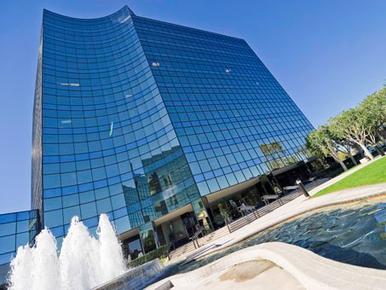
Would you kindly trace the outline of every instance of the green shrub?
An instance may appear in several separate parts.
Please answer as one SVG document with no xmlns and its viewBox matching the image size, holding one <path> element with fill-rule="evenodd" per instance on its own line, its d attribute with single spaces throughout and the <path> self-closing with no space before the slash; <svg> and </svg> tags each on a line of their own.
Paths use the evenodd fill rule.
<svg viewBox="0 0 386 290">
<path fill-rule="evenodd" d="M 149 252 L 144 255 L 133 260 L 127 263 L 129 267 L 134 267 L 138 266 L 155 259 L 158 258 L 162 259 L 167 257 L 168 255 L 168 251 L 169 247 L 168 245 L 164 245 L 154 250 Z"/>
</svg>

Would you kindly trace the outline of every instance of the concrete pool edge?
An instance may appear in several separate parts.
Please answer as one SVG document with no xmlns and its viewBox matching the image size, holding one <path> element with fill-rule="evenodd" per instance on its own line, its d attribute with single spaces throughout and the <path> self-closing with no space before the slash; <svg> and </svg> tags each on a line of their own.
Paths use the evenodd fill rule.
<svg viewBox="0 0 386 290">
<path fill-rule="evenodd" d="M 271 242 L 245 248 L 230 254 L 193 271 L 168 277 L 146 288 L 155 290 L 169 281 L 175 286 L 171 289 L 191 289 L 202 288 L 213 280 L 216 280 L 221 273 L 233 266 L 244 262 L 256 260 L 265 260 L 270 261 L 281 268 L 298 281 L 300 285 L 306 289 L 354 289 L 362 290 L 369 289 L 383 289 L 386 284 L 386 271 L 350 265 L 325 258 L 318 255 L 310 251 L 297 246 L 279 242 Z"/>
<path fill-rule="evenodd" d="M 386 183 L 378 184 L 348 189 L 325 195 L 315 198 L 308 198 L 301 196 L 260 218 L 243 227 L 238 230 L 218 239 L 213 241 L 205 246 L 209 248 L 209 250 L 197 255 L 201 250 L 201 248 L 195 250 L 170 261 L 169 264 L 175 264 L 193 256 L 196 260 L 224 249 L 242 241 L 258 233 L 298 217 L 309 212 L 338 205 L 344 205 L 364 201 L 368 199 L 375 199 L 381 197 L 386 196 Z"/>
</svg>

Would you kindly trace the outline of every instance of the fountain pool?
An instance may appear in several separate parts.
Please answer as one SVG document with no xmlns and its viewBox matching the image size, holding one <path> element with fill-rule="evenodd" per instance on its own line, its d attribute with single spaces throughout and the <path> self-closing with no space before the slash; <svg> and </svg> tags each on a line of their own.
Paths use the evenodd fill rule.
<svg viewBox="0 0 386 290">
<path fill-rule="evenodd" d="M 296 245 L 307 249 L 317 254 L 337 261 L 360 266 L 381 269 L 386 269 L 386 199 L 379 202 L 362 202 L 356 205 L 313 211 L 269 229 L 259 233 L 241 242 L 207 256 L 205 256 L 189 263 L 182 262 L 178 264 L 171 266 L 162 278 L 176 274 L 183 273 L 199 268 L 229 254 L 244 248 L 266 242 L 278 241 Z"/>
<path fill-rule="evenodd" d="M 114 230 L 106 215 L 103 214 L 100 216 L 96 239 L 89 232 L 87 228 L 77 217 L 73 217 L 67 235 L 64 239 L 59 253 L 57 247 L 56 240 L 48 229 L 44 229 L 36 238 L 35 246 L 31 247 L 28 245 L 19 247 L 16 257 L 11 261 L 11 271 L 9 279 L 9 290 L 50 290 L 54 289 L 61 290 L 73 289 L 88 290 L 114 278 L 122 274 L 127 270 L 123 258 L 121 246 L 117 238 Z"/>
<path fill-rule="evenodd" d="M 381 269 L 386 269 L 386 200 L 375 202 L 363 202 L 355 205 L 331 208 L 311 212 L 259 233 L 246 240 L 214 253 L 189 263 L 179 263 L 168 268 L 157 280 L 176 274 L 191 271 L 214 261 L 231 253 L 247 247 L 266 242 L 279 241 L 296 245 L 312 251 L 320 255 L 337 261 L 360 266 Z M 56 242 L 51 233 L 47 230 L 42 231 L 36 239 L 36 244 L 33 248 L 26 246 L 19 248 L 16 258 L 12 262 L 12 272 L 10 278 L 10 289 L 14 290 L 25 289 L 56 289 L 60 290 L 73 289 L 90 289 L 123 274 L 126 270 L 120 246 L 113 229 L 106 216 L 101 216 L 97 239 L 91 236 L 85 226 L 75 217 L 72 221 L 68 234 L 65 238 L 59 256 L 57 253 Z"/>
</svg>

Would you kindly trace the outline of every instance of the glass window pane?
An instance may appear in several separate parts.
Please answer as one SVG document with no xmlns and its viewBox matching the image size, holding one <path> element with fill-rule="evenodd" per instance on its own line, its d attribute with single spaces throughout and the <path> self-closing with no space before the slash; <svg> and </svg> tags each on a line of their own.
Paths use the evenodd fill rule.
<svg viewBox="0 0 386 290">
<path fill-rule="evenodd" d="M 10 235 L 12 236 L 0 237 L 0 254 L 8 252 L 15 251 L 15 235 Z"/>
<path fill-rule="evenodd" d="M 16 222 L 12 223 L 0 224 L 0 236 L 10 235 L 16 233 Z"/>
</svg>

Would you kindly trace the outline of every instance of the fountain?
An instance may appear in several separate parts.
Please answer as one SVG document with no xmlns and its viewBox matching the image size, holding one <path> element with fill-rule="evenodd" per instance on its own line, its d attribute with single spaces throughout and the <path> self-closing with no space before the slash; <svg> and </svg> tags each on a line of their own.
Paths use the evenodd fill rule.
<svg viewBox="0 0 386 290">
<path fill-rule="evenodd" d="M 101 214 L 97 231 L 97 238 L 93 237 L 89 232 L 86 226 L 76 216 L 72 218 L 70 227 L 67 236 L 64 238 L 60 252 L 57 249 L 57 243 L 51 232 L 46 228 L 36 237 L 35 245 L 31 247 L 27 245 L 19 247 L 16 257 L 11 261 L 11 271 L 9 279 L 9 290 L 50 290 L 54 289 L 61 290 L 79 289 L 80 290 L 88 290 L 113 279 L 125 273 L 127 269 L 123 257 L 121 246 L 117 238 L 114 230 L 106 214 Z"/>
</svg>

